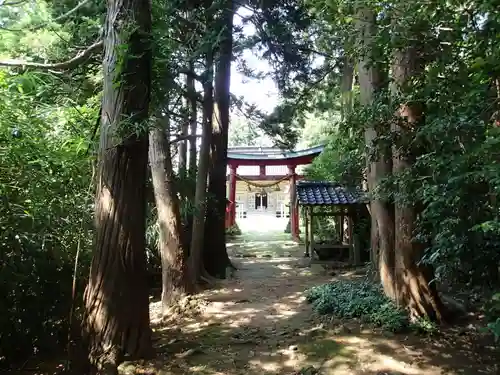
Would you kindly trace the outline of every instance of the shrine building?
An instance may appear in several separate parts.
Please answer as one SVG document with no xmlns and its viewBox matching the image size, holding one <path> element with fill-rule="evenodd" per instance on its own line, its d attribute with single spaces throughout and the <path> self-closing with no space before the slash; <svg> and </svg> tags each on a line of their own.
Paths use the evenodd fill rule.
<svg viewBox="0 0 500 375">
<path fill-rule="evenodd" d="M 242 147 L 229 147 L 228 153 L 227 188 L 228 207 L 227 226 L 229 227 L 235 224 L 237 220 L 248 218 L 257 214 L 265 214 L 280 218 L 290 218 L 290 229 L 293 239 L 299 240 L 299 212 L 295 186 L 297 181 L 303 178 L 302 172 L 305 166 L 310 163 L 324 150 L 323 145 L 301 150 L 287 152 L 275 147 L 260 147 L 256 146 Z"/>
</svg>

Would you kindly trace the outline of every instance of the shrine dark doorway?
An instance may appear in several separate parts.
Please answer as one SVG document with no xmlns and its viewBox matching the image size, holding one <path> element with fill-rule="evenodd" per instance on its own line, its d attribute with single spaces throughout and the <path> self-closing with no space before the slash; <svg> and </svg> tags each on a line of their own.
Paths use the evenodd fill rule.
<svg viewBox="0 0 500 375">
<path fill-rule="evenodd" d="M 255 205 L 256 209 L 267 209 L 268 205 L 268 197 L 267 193 L 256 193 L 255 196 Z"/>
</svg>

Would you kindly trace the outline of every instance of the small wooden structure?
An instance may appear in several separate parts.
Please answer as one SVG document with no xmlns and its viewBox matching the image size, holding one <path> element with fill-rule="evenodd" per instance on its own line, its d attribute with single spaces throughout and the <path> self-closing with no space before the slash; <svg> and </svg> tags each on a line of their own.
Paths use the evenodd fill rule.
<svg viewBox="0 0 500 375">
<path fill-rule="evenodd" d="M 326 260 L 320 259 L 320 254 L 325 252 L 336 251 L 340 252 L 348 249 L 349 253 L 349 264 L 354 265 L 360 264 L 361 260 L 361 248 L 355 244 L 353 232 L 354 224 L 353 220 L 356 210 L 360 205 L 364 205 L 366 202 L 364 193 L 358 189 L 348 189 L 333 182 L 317 181 L 299 181 L 296 185 L 298 204 L 303 207 L 305 216 L 305 257 L 311 257 L 311 263 L 319 263 L 323 264 L 334 263 L 338 261 Z M 319 243 L 315 241 L 315 218 L 319 217 L 335 217 L 337 225 L 339 241 L 326 243 Z"/>
</svg>

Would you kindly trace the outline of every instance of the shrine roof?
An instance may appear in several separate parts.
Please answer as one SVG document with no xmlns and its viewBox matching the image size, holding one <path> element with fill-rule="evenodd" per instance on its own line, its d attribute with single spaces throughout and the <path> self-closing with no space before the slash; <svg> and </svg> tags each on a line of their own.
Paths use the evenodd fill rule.
<svg viewBox="0 0 500 375">
<path fill-rule="evenodd" d="M 283 165 L 288 163 L 297 165 L 310 163 L 313 159 L 323 151 L 325 145 L 321 145 L 310 148 L 296 151 L 285 151 L 278 148 L 262 147 L 236 147 L 228 149 L 228 163 L 232 162 L 239 165 L 256 165 L 260 164 L 264 165 Z"/>
<path fill-rule="evenodd" d="M 296 185 L 297 196 L 299 205 L 310 206 L 323 206 L 346 205 L 361 204 L 366 202 L 366 198 L 365 194 L 362 190 L 353 188 L 346 188 L 334 182 L 322 181 L 299 181 Z"/>
</svg>

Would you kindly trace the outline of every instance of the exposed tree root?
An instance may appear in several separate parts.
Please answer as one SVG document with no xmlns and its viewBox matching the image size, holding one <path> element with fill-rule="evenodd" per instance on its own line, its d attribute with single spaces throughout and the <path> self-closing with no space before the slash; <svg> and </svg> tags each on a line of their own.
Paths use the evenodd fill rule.
<svg viewBox="0 0 500 375">
<path fill-rule="evenodd" d="M 214 287 L 216 282 L 216 279 L 211 277 L 211 276 L 207 274 L 205 275 L 200 275 L 200 279 L 201 283 L 205 284 L 209 287 Z"/>
</svg>

